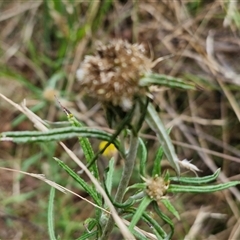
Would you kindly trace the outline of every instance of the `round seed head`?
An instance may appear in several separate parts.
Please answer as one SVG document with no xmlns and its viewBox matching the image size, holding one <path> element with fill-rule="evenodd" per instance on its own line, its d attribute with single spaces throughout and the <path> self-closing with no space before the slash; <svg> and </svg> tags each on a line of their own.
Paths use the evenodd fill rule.
<svg viewBox="0 0 240 240">
<path fill-rule="evenodd" d="M 86 56 L 82 65 L 77 73 L 77 77 L 81 82 L 82 86 L 86 93 L 93 97 L 96 97 L 101 103 L 110 103 L 116 106 L 120 106 L 125 111 L 129 110 L 132 106 L 134 97 L 144 95 L 146 94 L 147 89 L 139 86 L 139 80 L 143 75 L 145 73 L 151 71 L 151 61 L 145 54 L 146 51 L 143 45 L 135 44 L 131 44 L 123 40 L 113 40 L 108 45 L 98 44 L 97 51 L 94 56 Z"/>
</svg>

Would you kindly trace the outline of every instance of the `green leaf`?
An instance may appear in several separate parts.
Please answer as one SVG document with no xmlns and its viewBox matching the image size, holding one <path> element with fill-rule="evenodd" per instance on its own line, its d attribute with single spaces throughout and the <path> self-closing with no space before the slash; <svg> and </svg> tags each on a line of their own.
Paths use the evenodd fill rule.
<svg viewBox="0 0 240 240">
<path fill-rule="evenodd" d="M 139 232 L 134 229 L 131 231 L 135 236 L 136 236 L 138 240 L 147 240 L 150 239 L 144 236 Z"/>
<path fill-rule="evenodd" d="M 184 74 L 184 78 L 191 81 L 192 83 L 193 81 L 195 85 L 200 87 L 201 88 L 206 90 L 204 91 L 214 91 L 212 90 L 220 91 L 221 89 L 221 88 L 215 81 L 211 81 L 211 79 L 208 79 L 201 76 L 195 75 L 197 74 L 192 74 L 188 72 Z"/>
<path fill-rule="evenodd" d="M 89 138 L 83 137 L 79 137 L 80 143 L 83 149 L 85 157 L 88 162 L 94 157 L 94 153 L 91 145 L 88 139 Z M 73 127 L 77 127 L 80 128 L 84 127 L 82 123 L 77 120 L 72 114 L 68 114 L 68 119 L 70 123 L 71 123 Z"/>
<path fill-rule="evenodd" d="M 147 240 L 150 238 L 145 237 L 143 234 L 138 231 L 137 232 L 134 228 L 131 232 L 138 238 L 136 239 L 143 240 Z M 130 219 L 132 216 L 131 212 L 130 214 L 128 214 L 124 215 L 125 220 L 126 219 Z"/>
<path fill-rule="evenodd" d="M 169 181 L 181 182 L 179 183 L 190 184 L 205 184 L 209 182 L 211 182 L 217 179 L 218 175 L 219 177 L 220 172 L 221 168 L 217 169 L 215 173 L 211 175 L 202 177 L 172 177 L 168 178 L 171 180 Z"/>
<path fill-rule="evenodd" d="M 156 85 L 168 87 L 173 88 L 188 89 L 192 89 L 192 90 L 196 89 L 194 85 L 187 82 L 179 78 L 173 77 L 166 75 L 153 73 L 149 73 L 144 75 L 144 77 L 140 79 L 140 85 L 143 86 L 147 86 Z"/>
<path fill-rule="evenodd" d="M 182 192 L 195 193 L 209 193 L 223 190 L 237 185 L 240 184 L 240 181 L 231 181 L 233 182 L 229 182 L 216 185 L 202 186 L 179 185 L 170 184 L 169 188 L 168 188 L 167 192 L 178 193 Z"/>
<path fill-rule="evenodd" d="M 145 212 L 143 212 L 142 217 L 141 217 L 143 221 L 145 221 L 150 227 L 151 225 L 151 228 L 154 232 L 158 240 L 165 239 L 167 238 L 167 234 L 166 233 L 162 228 L 157 221 L 156 221 L 150 216 Z M 124 211 L 124 212 L 136 214 L 134 213 L 138 210 L 134 208 L 131 208 Z"/>
<path fill-rule="evenodd" d="M 155 202 L 154 200 L 153 205 L 155 211 L 161 219 L 162 219 L 170 226 L 171 230 L 171 232 L 165 240 L 170 239 L 171 239 L 174 232 L 174 225 L 171 219 L 160 210 L 158 205 L 156 201 Z"/>
<path fill-rule="evenodd" d="M 84 222 L 84 226 L 87 226 L 87 231 L 92 231 L 96 226 L 97 225 L 99 224 L 96 218 L 87 218 Z"/>
<path fill-rule="evenodd" d="M 149 103 L 148 108 L 148 112 L 147 117 L 146 119 L 149 125 L 152 129 L 154 131 L 157 133 L 157 136 L 161 144 L 165 155 L 166 155 L 167 159 L 175 170 L 178 175 L 180 175 L 180 169 L 177 155 L 176 155 L 174 147 L 164 126 L 153 106 L 151 103 Z"/>
<path fill-rule="evenodd" d="M 146 213 L 143 214 L 143 219 L 149 223 L 155 234 L 158 240 L 164 239 L 165 240 L 167 238 L 167 234 L 166 233 L 161 226 L 160 226 L 158 222 L 156 221 L 150 216 Z"/>
<path fill-rule="evenodd" d="M 163 157 L 164 151 L 163 153 L 163 149 L 161 145 L 158 149 L 157 153 L 155 157 L 154 162 L 152 173 L 152 177 L 155 177 L 156 175 L 159 176 L 161 175 L 161 162 Z"/>
<path fill-rule="evenodd" d="M 100 206 L 101 204 L 101 199 L 98 198 L 98 195 L 94 189 L 88 184 L 77 174 L 63 162 L 57 158 L 54 157 L 54 158 L 58 163 L 73 179 L 78 182 L 85 191 L 92 197 L 96 204 Z"/>
<path fill-rule="evenodd" d="M 169 170 L 167 170 L 164 174 L 163 178 L 164 176 L 164 182 L 169 182 L 170 184 L 170 177 Z"/>
<path fill-rule="evenodd" d="M 82 236 L 76 239 L 77 240 L 89 240 L 89 238 L 94 236 L 97 235 L 97 230 L 92 232 L 87 233 L 89 232 L 83 234 Z"/>
<path fill-rule="evenodd" d="M 146 183 L 137 183 L 132 185 L 128 187 L 127 186 L 125 193 L 131 189 L 145 189 L 146 187 Z"/>
<path fill-rule="evenodd" d="M 139 138 L 138 156 L 140 161 L 140 171 L 139 171 L 141 176 L 145 176 L 146 174 L 146 170 L 147 154 L 147 149 L 145 144 L 141 138 Z"/>
<path fill-rule="evenodd" d="M 169 211 L 170 212 L 179 220 L 180 220 L 180 217 L 178 212 L 177 211 L 168 199 L 164 198 L 162 198 L 161 201 Z"/>
<path fill-rule="evenodd" d="M 153 200 L 147 196 L 143 198 L 135 213 L 132 218 L 131 222 L 129 226 L 129 230 L 132 231 L 134 227 L 135 227 L 137 223 L 140 219 L 143 213 L 147 207 Z"/>
<path fill-rule="evenodd" d="M 88 138 L 86 137 L 78 137 L 80 145 L 81 145 L 84 155 L 86 159 L 87 163 L 90 163 L 94 156 L 94 152 L 92 148 L 91 144 Z M 67 111 L 67 116 L 69 121 L 72 125 L 73 127 L 77 127 L 82 128 L 83 126 L 83 124 L 76 119 L 73 114 L 68 114 L 68 112 Z M 97 164 L 97 162 L 94 162 L 90 168 L 89 168 L 90 170 L 93 174 L 95 178 L 99 180 L 99 174 Z"/>
<path fill-rule="evenodd" d="M 75 137 L 88 137 L 97 138 L 103 140 L 108 141 L 112 140 L 112 134 L 110 134 L 104 131 L 98 129 L 94 129 L 87 127 L 61 127 L 63 128 L 49 129 L 49 130 L 45 132 L 35 131 L 16 131 L 2 132 L 0 136 L 0 140 L 4 142 L 4 138 L 6 138 L 11 141 L 19 143 L 34 142 L 40 142 L 57 141 L 65 139 L 67 139 Z M 113 143 L 118 150 L 119 148 L 119 142 L 116 140 L 114 140 Z"/>
<path fill-rule="evenodd" d="M 161 145 L 158 149 L 158 150 L 155 157 L 154 162 L 152 173 L 152 177 L 159 176 L 161 175 L 161 162 L 163 158 L 164 153 L 163 148 Z M 168 136 L 170 134 L 171 130 L 171 128 L 167 129 Z"/>
<path fill-rule="evenodd" d="M 109 169 L 107 173 L 106 182 L 106 187 L 109 193 L 111 193 L 112 188 L 112 184 L 114 175 L 112 174 L 114 174 L 114 170 L 115 160 L 116 159 L 112 158 L 111 159 L 109 162 Z"/>
<path fill-rule="evenodd" d="M 48 211 L 48 228 L 49 236 L 51 240 L 56 240 L 54 229 L 54 202 L 55 192 L 55 188 L 51 187 L 49 198 Z"/>
<path fill-rule="evenodd" d="M 100 231 L 101 226 L 100 225 L 97 219 L 95 218 L 89 218 L 85 220 L 83 225 L 86 226 L 86 230 L 85 231 L 81 236 L 82 237 L 77 238 L 77 240 L 82 240 L 89 239 L 91 237 L 95 236 L 94 240 L 95 239 L 99 239 L 97 237 Z M 94 231 L 93 229 L 95 228 L 96 230 Z"/>
</svg>

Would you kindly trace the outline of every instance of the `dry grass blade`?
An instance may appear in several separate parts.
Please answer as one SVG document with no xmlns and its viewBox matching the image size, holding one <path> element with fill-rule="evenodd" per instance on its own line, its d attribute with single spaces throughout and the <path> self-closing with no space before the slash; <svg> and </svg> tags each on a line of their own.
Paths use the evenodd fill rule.
<svg viewBox="0 0 240 240">
<path fill-rule="evenodd" d="M 41 131 L 46 131 L 49 129 L 45 126 L 45 122 L 35 114 L 26 107 L 26 101 L 22 101 L 24 102 L 20 105 L 15 103 L 11 100 L 2 94 L 0 92 L 0 97 L 2 97 L 2 98 L 13 106 L 28 117 L 30 121 L 32 121 L 37 129 Z"/>
<path fill-rule="evenodd" d="M 188 240 L 195 239 L 201 234 L 201 228 L 202 230 L 204 223 L 205 225 L 204 221 L 208 218 L 213 217 L 211 218 L 216 218 L 221 219 L 226 217 L 226 215 L 218 213 L 214 213 L 206 212 L 201 208 L 195 220 L 195 221 L 187 235 L 185 236 L 184 240 Z"/>
<path fill-rule="evenodd" d="M 240 219 L 238 219 L 238 220 L 234 226 L 229 237 L 229 239 L 238 239 L 240 235 Z"/>
<path fill-rule="evenodd" d="M 44 174 L 39 174 L 29 173 L 24 171 L 13 169 L 8 168 L 0 167 L 1 170 L 10 171 L 17 173 L 19 173 L 27 175 L 38 179 L 42 181 L 43 181 L 49 185 L 62 192 L 66 194 L 68 192 L 74 195 L 87 202 L 93 206 L 100 209 L 105 212 L 109 214 L 110 214 L 110 212 L 104 209 L 93 203 L 87 199 L 72 191 L 50 180 L 45 177 Z"/>
<path fill-rule="evenodd" d="M 45 176 L 43 175 L 45 174 L 37 174 L 25 172 L 20 170 L 12 169 L 1 167 L 0 168 L 2 170 L 11 171 L 13 172 L 20 173 L 36 178 L 45 182 L 49 185 L 64 193 L 66 193 L 65 189 L 60 185 L 48 179 L 47 180 Z"/>
<path fill-rule="evenodd" d="M 217 78 L 217 80 L 219 84 L 224 92 L 236 115 L 240 123 L 240 110 L 239 105 L 236 100 L 234 96 L 231 92 L 232 91 L 229 91 L 225 85 L 221 80 L 222 79 Z"/>
<path fill-rule="evenodd" d="M 211 71 L 215 76 L 218 83 L 222 89 L 224 93 L 232 107 L 239 121 L 240 121 L 240 109 L 236 100 L 234 96 L 231 92 L 225 85 L 223 82 L 223 79 L 220 77 L 219 76 L 216 71 L 217 71 L 223 74 L 223 76 L 226 76 L 226 74 L 228 71 L 228 69 L 226 69 L 222 66 L 219 65 L 215 59 L 214 54 L 214 40 L 211 35 L 208 37 L 209 41 L 205 42 L 207 43 L 206 48 L 211 50 L 208 51 L 208 56 L 207 56 L 209 61 L 207 61 L 208 66 Z"/>
<path fill-rule="evenodd" d="M 21 7 L 17 6 L 16 7 L 9 10 L 1 13 L 0 20 L 0 22 L 8 19 L 22 13 L 31 9 L 37 8 L 42 4 L 42 0 L 37 0 L 39 1 L 29 1 L 21 5 Z"/>
<path fill-rule="evenodd" d="M 230 155 L 224 154 L 219 152 L 204 148 L 188 144 L 182 142 L 174 141 L 175 140 L 171 141 L 176 145 L 184 147 L 191 149 L 193 149 L 197 151 L 201 151 L 206 153 L 209 154 L 220 157 L 233 161 L 240 163 L 240 158 L 234 157 Z"/>
</svg>

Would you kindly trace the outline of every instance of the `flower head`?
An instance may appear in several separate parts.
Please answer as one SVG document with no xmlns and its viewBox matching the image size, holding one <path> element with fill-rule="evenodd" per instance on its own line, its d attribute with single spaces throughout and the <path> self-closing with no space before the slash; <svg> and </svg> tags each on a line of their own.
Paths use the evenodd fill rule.
<svg viewBox="0 0 240 240">
<path fill-rule="evenodd" d="M 167 190 L 169 187 L 170 182 L 165 180 L 164 178 L 156 176 L 157 177 L 150 178 L 146 178 L 148 179 L 143 178 L 147 186 L 146 191 L 147 195 L 151 198 L 156 200 L 157 201 L 161 200 L 161 198 L 165 195 Z"/>
<path fill-rule="evenodd" d="M 83 88 L 89 95 L 97 98 L 101 103 L 110 103 L 115 106 L 120 106 L 125 111 L 129 110 L 132 106 L 134 97 L 137 96 L 146 94 L 146 87 L 139 86 L 139 80 L 145 72 L 150 72 L 151 68 L 151 60 L 145 55 L 146 51 L 143 45 L 135 44 L 131 44 L 123 40 L 113 40 L 107 45 L 99 43 L 96 54 L 93 56 L 86 56 L 81 67 L 77 72 L 77 77 L 81 82 Z"/>
</svg>

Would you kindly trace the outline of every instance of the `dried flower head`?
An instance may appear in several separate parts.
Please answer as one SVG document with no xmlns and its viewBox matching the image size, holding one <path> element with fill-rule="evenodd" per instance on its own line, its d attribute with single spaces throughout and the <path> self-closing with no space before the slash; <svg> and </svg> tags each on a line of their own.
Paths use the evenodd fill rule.
<svg viewBox="0 0 240 240">
<path fill-rule="evenodd" d="M 150 178 L 146 178 L 148 179 L 143 178 L 147 185 L 146 192 L 149 197 L 158 201 L 165 195 L 170 183 L 170 182 L 165 180 L 164 178 L 160 177 L 156 176 L 158 177 Z"/>
<path fill-rule="evenodd" d="M 145 54 L 146 51 L 143 45 L 135 44 L 131 44 L 123 40 L 113 40 L 107 46 L 100 43 L 97 48 L 97 52 L 95 56 L 86 56 L 81 67 L 77 72 L 77 78 L 81 81 L 83 89 L 91 96 L 96 97 L 101 103 L 110 103 L 116 106 L 120 106 L 125 111 L 129 110 L 133 103 L 133 98 L 136 96 L 142 95 L 146 93 L 146 87 L 139 87 L 139 80 L 145 72 L 150 72 L 151 68 L 151 61 Z"/>
</svg>

